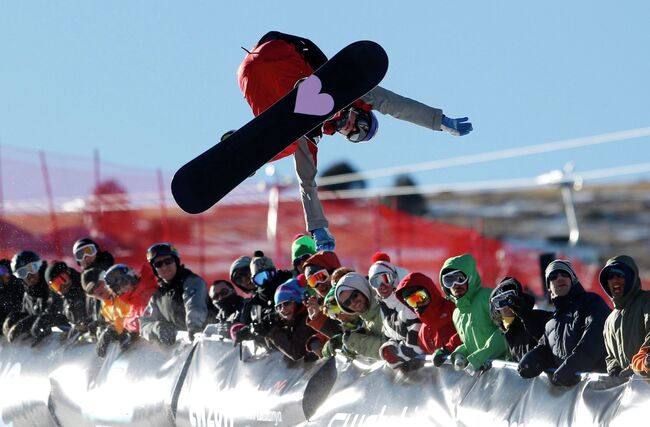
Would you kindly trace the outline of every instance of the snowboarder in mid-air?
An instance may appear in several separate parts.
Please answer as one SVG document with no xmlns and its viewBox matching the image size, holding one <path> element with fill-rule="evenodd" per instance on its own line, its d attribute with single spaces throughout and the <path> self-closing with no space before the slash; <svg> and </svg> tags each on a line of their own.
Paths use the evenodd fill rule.
<svg viewBox="0 0 650 427">
<path fill-rule="evenodd" d="M 364 96 L 323 123 L 322 128 L 318 128 L 296 141 L 273 158 L 273 161 L 293 154 L 295 167 L 301 189 L 301 196 L 307 228 L 312 234 L 317 244 L 317 250 L 334 250 L 336 241 L 328 229 L 328 223 L 318 196 L 316 180 L 317 166 L 317 145 L 323 134 L 341 133 L 350 141 L 355 143 L 369 141 L 375 134 L 378 128 L 378 122 L 373 110 L 434 130 L 444 130 L 455 136 L 465 135 L 472 131 L 472 126 L 467 117 L 454 119 L 445 116 L 442 111 L 377 86 Z M 240 87 L 255 116 L 259 115 L 289 92 L 303 79 L 309 76 L 328 60 L 322 51 L 309 39 L 273 31 L 263 36 L 246 56 L 238 69 L 238 79 Z"/>
</svg>

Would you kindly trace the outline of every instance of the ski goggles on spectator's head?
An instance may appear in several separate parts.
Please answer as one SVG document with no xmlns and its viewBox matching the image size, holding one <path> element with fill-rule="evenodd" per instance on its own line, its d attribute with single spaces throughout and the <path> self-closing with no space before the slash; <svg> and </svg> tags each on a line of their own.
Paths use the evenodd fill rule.
<svg viewBox="0 0 650 427">
<path fill-rule="evenodd" d="M 314 288 L 318 286 L 318 284 L 328 282 L 330 279 L 330 274 L 325 268 L 314 273 L 306 278 L 307 282 L 310 287 Z"/>
<path fill-rule="evenodd" d="M 38 273 L 42 265 L 42 260 L 38 260 L 27 264 L 22 267 L 18 268 L 14 273 L 15 277 L 23 280 L 27 278 L 28 275 L 34 275 Z"/>
<path fill-rule="evenodd" d="M 76 250 L 74 254 L 76 261 L 81 262 L 85 257 L 89 257 L 94 256 L 97 254 L 97 250 L 96 246 L 92 244 L 88 244 L 80 247 Z"/>
<path fill-rule="evenodd" d="M 447 288 L 451 288 L 457 285 L 463 285 L 467 284 L 468 280 L 468 276 L 460 270 L 454 270 L 442 276 L 442 280 L 443 286 Z"/>
<path fill-rule="evenodd" d="M 271 279 L 274 275 L 274 272 L 271 270 L 267 270 L 259 272 L 253 277 L 253 279 L 252 280 L 254 284 L 258 286 L 262 286 L 266 281 Z"/>
<path fill-rule="evenodd" d="M 617 278 L 625 279 L 625 273 L 622 269 L 612 268 L 608 271 L 607 275 L 607 279 L 609 280 Z"/>
<path fill-rule="evenodd" d="M 385 272 L 377 273 L 370 278 L 370 284 L 373 288 L 377 289 L 383 285 L 392 285 L 395 278 L 395 273 L 388 271 Z"/>
<path fill-rule="evenodd" d="M 275 305 L 275 310 L 279 312 L 288 307 L 291 303 L 296 302 L 292 300 L 285 300 L 287 301 L 283 301 Z"/>
<path fill-rule="evenodd" d="M 402 296 L 406 304 L 410 307 L 414 309 L 420 308 L 426 305 L 430 302 L 430 296 L 427 290 L 423 288 L 415 290 L 409 294 L 405 295 L 402 292 Z"/>
<path fill-rule="evenodd" d="M 511 306 L 514 302 L 513 298 L 517 296 L 517 293 L 513 290 L 509 290 L 494 296 L 491 300 L 491 305 L 497 309 L 500 309 Z"/>
<path fill-rule="evenodd" d="M 49 285 L 52 290 L 57 293 L 60 293 L 61 291 L 62 286 L 70 281 L 70 277 L 69 273 L 65 272 L 63 272 L 57 276 L 49 282 Z"/>
</svg>

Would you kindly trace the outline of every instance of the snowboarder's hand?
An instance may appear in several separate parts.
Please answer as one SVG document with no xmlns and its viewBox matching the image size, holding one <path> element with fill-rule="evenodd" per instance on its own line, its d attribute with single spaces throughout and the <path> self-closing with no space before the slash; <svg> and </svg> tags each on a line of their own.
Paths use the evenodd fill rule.
<svg viewBox="0 0 650 427">
<path fill-rule="evenodd" d="M 316 244 L 316 252 L 325 251 L 335 251 L 335 239 L 333 235 L 329 231 L 327 228 L 317 228 L 311 232 Z"/>
<path fill-rule="evenodd" d="M 441 130 L 445 131 L 454 136 L 463 136 L 469 134 L 473 129 L 472 124 L 468 121 L 468 117 L 453 119 L 443 115 L 442 117 Z"/>
</svg>

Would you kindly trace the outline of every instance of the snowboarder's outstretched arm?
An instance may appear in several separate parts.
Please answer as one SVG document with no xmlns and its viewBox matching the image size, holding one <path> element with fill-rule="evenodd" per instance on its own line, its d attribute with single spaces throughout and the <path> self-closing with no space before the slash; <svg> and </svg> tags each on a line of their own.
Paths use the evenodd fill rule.
<svg viewBox="0 0 650 427">
<path fill-rule="evenodd" d="M 378 85 L 361 99 L 371 105 L 373 109 L 381 113 L 433 130 L 439 131 L 444 130 L 455 136 L 460 136 L 465 135 L 471 131 L 472 127 L 471 123 L 467 122 L 468 118 L 452 119 L 445 116 L 441 109 L 431 107 L 418 101 L 397 94 Z"/>
</svg>

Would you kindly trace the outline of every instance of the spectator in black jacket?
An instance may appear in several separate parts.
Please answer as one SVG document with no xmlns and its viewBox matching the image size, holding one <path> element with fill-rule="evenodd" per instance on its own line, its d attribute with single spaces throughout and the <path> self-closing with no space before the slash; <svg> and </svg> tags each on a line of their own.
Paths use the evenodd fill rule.
<svg viewBox="0 0 650 427">
<path fill-rule="evenodd" d="M 51 326 L 57 326 L 66 330 L 70 327 L 63 313 L 63 299 L 50 289 L 45 279 L 45 271 L 47 267 L 47 263 L 41 259 L 39 255 L 32 251 L 24 250 L 13 256 L 11 264 L 14 276 L 22 280 L 25 284 L 25 292 L 20 312 L 13 318 L 6 318 L 4 327 L 8 341 L 14 341 L 19 335 L 30 333 L 35 339 L 35 344 L 51 332 Z"/>
<path fill-rule="evenodd" d="M 215 318 L 217 323 L 238 323 L 244 303 L 244 298 L 237 294 L 232 284 L 226 280 L 215 280 L 212 284 L 209 291 L 209 296 L 217 311 Z"/>
<path fill-rule="evenodd" d="M 524 292 L 522 285 L 516 278 L 505 277 L 492 292 L 490 296 L 490 304 L 491 316 L 496 325 L 502 330 L 507 342 L 511 360 L 519 362 L 524 355 L 535 347 L 544 333 L 545 325 L 553 313 L 533 308 L 535 302 L 534 297 Z"/>
<path fill-rule="evenodd" d="M 529 378 L 536 376 L 546 369 L 556 368 L 550 380 L 556 385 L 571 386 L 580 382 L 579 372 L 606 372 L 605 361 L 606 352 L 603 335 L 604 323 L 611 310 L 600 296 L 594 293 L 586 292 L 580 283 L 569 261 L 563 260 L 554 260 L 545 270 L 546 283 L 556 310 L 545 326 L 545 331 L 537 346 L 525 355 L 519 363 L 519 372 L 522 377 Z"/>
<path fill-rule="evenodd" d="M 202 331 L 207 322 L 208 310 L 213 305 L 208 301 L 207 286 L 203 279 L 181 264 L 179 253 L 175 247 L 169 243 L 158 243 L 151 246 L 147 251 L 147 259 L 158 280 L 159 289 L 152 296 L 144 313 L 140 318 L 140 335 L 148 340 L 155 339 L 164 344 L 173 344 L 176 339 L 176 333 L 181 330 L 188 331 L 189 338 L 193 339 L 195 333 Z"/>
<path fill-rule="evenodd" d="M 7 259 L 0 259 L 0 325 L 2 325 L 8 317 L 14 318 L 20 313 L 25 290 L 23 281 L 13 276 L 11 268 L 11 261 Z"/>
<path fill-rule="evenodd" d="M 88 325 L 92 321 L 91 298 L 84 291 L 81 285 L 81 278 L 79 273 L 75 270 L 67 266 L 65 262 L 59 261 L 55 261 L 48 266 L 45 272 L 45 278 L 51 289 L 63 298 L 63 313 L 76 332 L 85 333 L 88 329 Z"/>
</svg>

